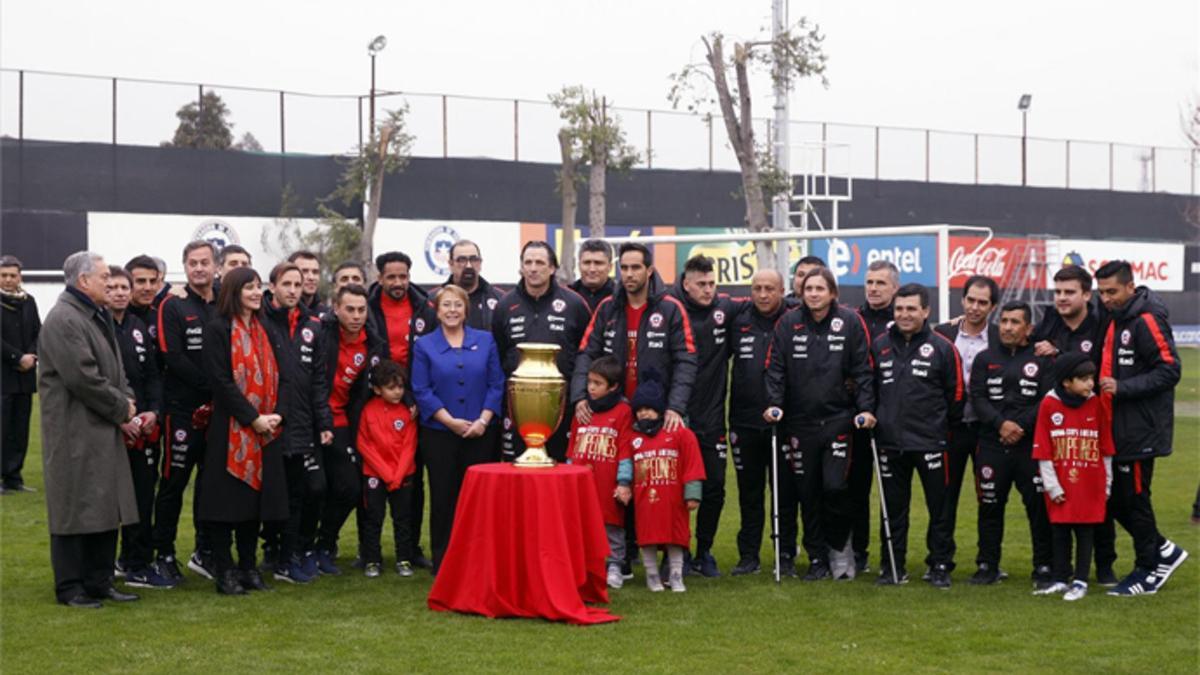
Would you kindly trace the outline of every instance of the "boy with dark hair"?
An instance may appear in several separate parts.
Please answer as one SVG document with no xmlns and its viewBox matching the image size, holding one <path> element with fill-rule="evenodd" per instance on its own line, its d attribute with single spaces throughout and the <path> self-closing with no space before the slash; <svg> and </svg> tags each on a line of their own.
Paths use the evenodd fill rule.
<svg viewBox="0 0 1200 675">
<path fill-rule="evenodd" d="M 622 564 L 626 557 L 625 534 L 625 508 L 616 500 L 617 474 L 621 448 L 628 448 L 633 421 L 631 409 L 621 396 L 620 385 L 623 369 L 619 361 L 611 355 L 604 355 L 589 366 L 587 387 L 589 404 L 593 412 L 590 422 L 582 424 L 577 417 L 572 421 L 567 459 L 569 463 L 592 468 L 611 553 L 607 560 L 607 585 L 616 590 L 623 587 Z"/>
<path fill-rule="evenodd" d="M 1107 496 L 1111 489 L 1113 444 L 1111 420 L 1093 391 L 1096 368 L 1089 355 L 1081 352 L 1069 352 L 1057 360 L 1054 373 L 1055 386 L 1040 402 L 1031 458 L 1038 461 L 1053 538 L 1053 585 L 1034 593 L 1046 595 L 1065 592 L 1064 599 L 1072 602 L 1086 596 L 1094 530 L 1105 518 Z M 1076 545 L 1076 562 L 1072 584 L 1070 561 L 1073 537 Z"/>
<path fill-rule="evenodd" d="M 397 573 L 404 578 L 413 576 L 410 516 L 416 449 L 416 425 L 404 400 L 407 379 L 403 366 L 385 358 L 370 371 L 371 388 L 374 395 L 363 409 L 357 437 L 358 450 L 363 460 L 363 528 L 360 534 L 360 548 L 365 565 L 364 574 L 369 578 L 380 577 L 382 560 L 380 537 L 387 510 L 391 506 Z"/>
</svg>

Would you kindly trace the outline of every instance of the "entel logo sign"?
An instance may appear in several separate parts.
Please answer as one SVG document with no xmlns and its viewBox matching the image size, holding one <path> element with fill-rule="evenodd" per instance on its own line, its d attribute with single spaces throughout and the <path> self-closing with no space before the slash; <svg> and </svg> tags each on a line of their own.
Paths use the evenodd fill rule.
<svg viewBox="0 0 1200 675">
<path fill-rule="evenodd" d="M 919 245 L 908 248 L 897 246 L 885 249 L 867 248 L 865 262 L 858 243 L 847 244 L 845 240 L 836 240 L 830 244 L 828 263 L 838 276 L 865 274 L 866 267 L 876 260 L 886 260 L 892 262 L 902 274 L 922 273 L 921 254 Z"/>
</svg>

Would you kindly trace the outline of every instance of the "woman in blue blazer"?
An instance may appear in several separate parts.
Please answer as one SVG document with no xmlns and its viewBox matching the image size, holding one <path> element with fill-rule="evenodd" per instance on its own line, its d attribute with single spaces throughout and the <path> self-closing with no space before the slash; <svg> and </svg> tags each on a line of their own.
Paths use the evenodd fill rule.
<svg viewBox="0 0 1200 675">
<path fill-rule="evenodd" d="M 449 542 L 460 487 L 468 466 L 495 460 L 504 380 L 496 345 L 491 333 L 465 326 L 469 307 L 468 294 L 457 285 L 445 285 L 434 298 L 439 328 L 415 341 L 412 362 L 412 387 L 420 415 L 419 452 L 428 471 L 431 506 L 430 513 L 430 533 L 435 575 Z"/>
</svg>

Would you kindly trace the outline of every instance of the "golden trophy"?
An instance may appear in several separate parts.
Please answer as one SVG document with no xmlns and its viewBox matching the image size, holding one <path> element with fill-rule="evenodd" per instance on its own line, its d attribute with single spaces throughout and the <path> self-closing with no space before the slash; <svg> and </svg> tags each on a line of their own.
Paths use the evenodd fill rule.
<svg viewBox="0 0 1200 675">
<path fill-rule="evenodd" d="M 545 444 L 562 421 L 566 396 L 566 382 L 559 372 L 555 362 L 556 353 L 561 349 L 558 345 L 539 343 L 521 343 L 516 346 L 520 351 L 519 365 L 507 381 L 508 410 L 517 432 L 528 448 L 514 461 L 515 466 L 526 468 L 551 468 L 555 463 L 546 453 Z"/>
</svg>

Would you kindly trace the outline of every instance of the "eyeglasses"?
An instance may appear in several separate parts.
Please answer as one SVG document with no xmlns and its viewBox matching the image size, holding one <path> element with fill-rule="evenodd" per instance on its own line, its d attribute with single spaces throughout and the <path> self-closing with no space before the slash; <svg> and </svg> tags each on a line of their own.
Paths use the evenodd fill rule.
<svg viewBox="0 0 1200 675">
<path fill-rule="evenodd" d="M 458 256 L 453 259 L 453 262 L 459 265 L 468 265 L 466 264 L 476 265 L 480 264 L 483 259 L 479 256 Z"/>
</svg>

